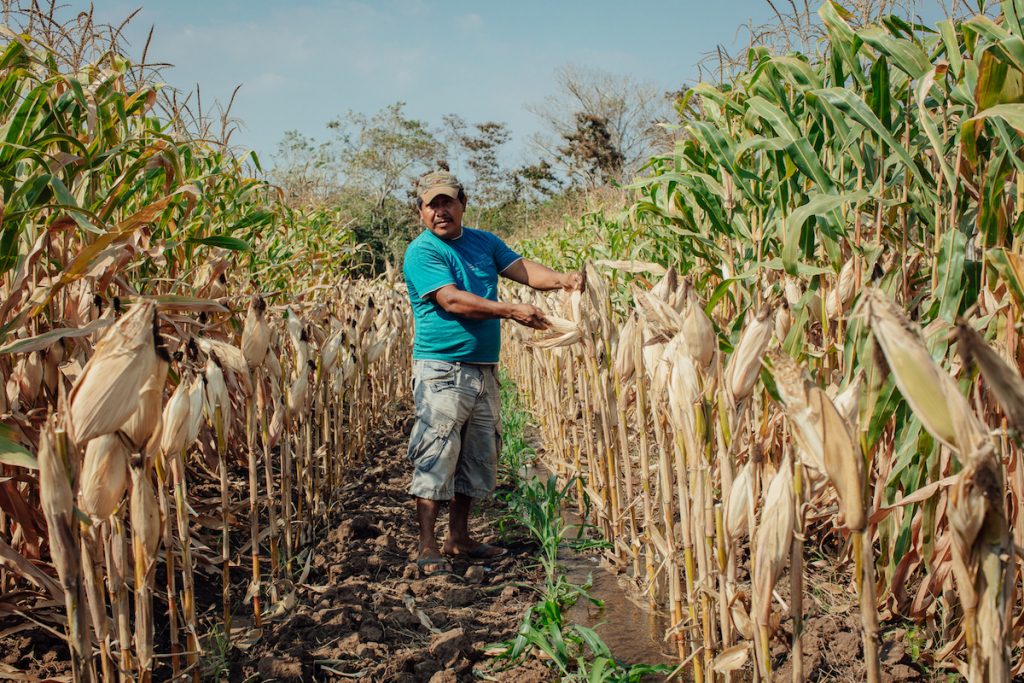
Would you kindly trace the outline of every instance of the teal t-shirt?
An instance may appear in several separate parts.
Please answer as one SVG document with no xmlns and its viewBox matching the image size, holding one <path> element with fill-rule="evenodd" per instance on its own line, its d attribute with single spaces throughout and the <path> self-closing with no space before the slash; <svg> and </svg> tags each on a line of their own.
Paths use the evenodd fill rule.
<svg viewBox="0 0 1024 683">
<path fill-rule="evenodd" d="M 415 329 L 413 358 L 419 360 L 434 360 L 475 363 L 498 363 L 500 350 L 500 319 L 472 320 L 451 314 L 426 296 L 447 285 L 454 285 L 459 289 L 496 302 L 498 274 L 521 258 L 498 237 L 490 233 L 464 226 L 460 237 L 450 240 L 442 239 L 426 229 L 410 243 L 405 252 L 403 271 L 414 315 Z"/>
</svg>

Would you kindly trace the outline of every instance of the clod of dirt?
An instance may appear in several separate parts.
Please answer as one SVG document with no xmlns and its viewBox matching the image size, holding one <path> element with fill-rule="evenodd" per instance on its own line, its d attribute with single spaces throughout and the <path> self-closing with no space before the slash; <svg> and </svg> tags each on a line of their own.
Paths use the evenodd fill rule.
<svg viewBox="0 0 1024 683">
<path fill-rule="evenodd" d="M 447 605 L 453 607 L 465 607 L 471 605 L 477 600 L 478 594 L 477 589 L 469 587 L 456 587 L 448 590 L 445 595 L 444 602 Z"/>
<path fill-rule="evenodd" d="M 380 532 L 372 523 L 371 518 L 367 515 L 359 514 L 345 520 L 334 530 L 329 535 L 329 540 L 336 543 L 343 543 L 350 540 L 359 539 L 364 539 L 379 536 Z"/>
<path fill-rule="evenodd" d="M 430 655 L 440 661 L 448 663 L 452 661 L 462 654 L 471 651 L 472 646 L 463 629 L 455 628 L 437 635 L 432 639 L 429 650 Z"/>
<path fill-rule="evenodd" d="M 264 680 L 289 681 L 302 681 L 307 679 L 307 673 L 304 669 L 302 661 L 289 655 L 272 655 L 261 658 L 258 665 L 259 676 Z"/>
<path fill-rule="evenodd" d="M 440 662 L 432 659 L 427 659 L 417 662 L 413 666 L 413 672 L 416 676 L 417 680 L 433 680 L 433 676 L 442 670 L 442 666 Z"/>
<path fill-rule="evenodd" d="M 450 670 L 440 671 L 436 673 L 429 679 L 429 683 L 457 683 L 458 679 L 455 671 L 448 669 Z"/>
<path fill-rule="evenodd" d="M 467 582 L 477 584 L 482 583 L 485 575 L 484 568 L 479 565 L 470 565 L 465 573 L 465 578 Z"/>
</svg>

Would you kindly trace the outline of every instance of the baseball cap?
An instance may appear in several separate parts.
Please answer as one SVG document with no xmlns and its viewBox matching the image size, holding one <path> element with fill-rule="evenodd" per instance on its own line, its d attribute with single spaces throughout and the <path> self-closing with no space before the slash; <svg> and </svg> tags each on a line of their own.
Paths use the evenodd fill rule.
<svg viewBox="0 0 1024 683">
<path fill-rule="evenodd" d="M 425 204 L 429 204 L 435 196 L 444 195 L 457 199 L 460 191 L 464 190 L 458 179 L 450 171 L 438 170 L 426 174 L 417 181 L 416 192 L 421 201 Z"/>
</svg>

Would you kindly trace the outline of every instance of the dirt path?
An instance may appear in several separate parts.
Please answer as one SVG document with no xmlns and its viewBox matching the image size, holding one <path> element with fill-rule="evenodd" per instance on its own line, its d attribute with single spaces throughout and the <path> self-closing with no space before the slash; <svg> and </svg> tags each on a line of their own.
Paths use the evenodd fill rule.
<svg viewBox="0 0 1024 683">
<path fill-rule="evenodd" d="M 415 564 L 415 519 L 407 489 L 409 473 L 404 454 L 409 423 L 407 419 L 378 429 L 364 466 L 342 490 L 334 528 L 322 536 L 313 549 L 310 574 L 296 590 L 296 606 L 289 615 L 265 626 L 258 642 L 248 652 L 233 652 L 228 680 L 260 680 L 448 682 L 478 680 L 473 670 L 491 670 L 498 680 L 548 680 L 547 670 L 535 662 L 502 674 L 492 671 L 499 665 L 482 654 L 489 644 L 513 638 L 533 594 L 524 586 L 538 583 L 540 576 L 531 559 L 532 547 L 514 542 L 507 556 L 484 566 L 455 561 L 453 574 L 420 579 Z M 493 500 L 474 519 L 474 532 L 484 540 L 496 541 L 504 506 Z M 444 511 L 438 523 L 439 531 L 447 518 Z"/>
</svg>

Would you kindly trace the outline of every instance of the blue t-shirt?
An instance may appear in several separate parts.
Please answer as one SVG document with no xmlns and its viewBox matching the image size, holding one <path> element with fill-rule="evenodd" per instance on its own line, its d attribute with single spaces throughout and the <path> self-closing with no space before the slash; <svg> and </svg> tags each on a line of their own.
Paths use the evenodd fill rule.
<svg viewBox="0 0 1024 683">
<path fill-rule="evenodd" d="M 447 285 L 454 285 L 459 289 L 496 302 L 498 274 L 521 258 L 498 237 L 488 232 L 464 226 L 460 237 L 450 240 L 442 239 L 426 229 L 410 243 L 405 252 L 403 271 L 415 320 L 413 359 L 476 363 L 498 363 L 500 349 L 500 319 L 474 320 L 452 315 L 426 296 Z"/>
</svg>

